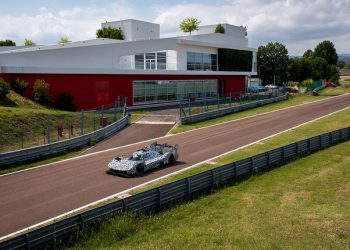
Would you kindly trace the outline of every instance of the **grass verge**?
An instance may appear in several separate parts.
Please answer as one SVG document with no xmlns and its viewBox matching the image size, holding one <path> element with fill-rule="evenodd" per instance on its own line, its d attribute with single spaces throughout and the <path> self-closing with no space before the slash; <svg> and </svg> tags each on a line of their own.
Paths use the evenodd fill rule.
<svg viewBox="0 0 350 250">
<path fill-rule="evenodd" d="M 328 97 L 326 96 L 313 96 L 306 94 L 300 94 L 289 98 L 288 100 L 279 102 L 248 110 L 237 113 L 235 113 L 221 117 L 213 119 L 192 124 L 184 125 L 180 125 L 176 127 L 170 131 L 171 134 L 175 134 L 207 126 L 214 125 L 221 123 L 254 115 L 271 111 L 290 107 L 315 101 L 320 100 Z"/>
<path fill-rule="evenodd" d="M 98 233 L 87 238 L 74 248 L 79 249 L 98 249 L 102 248 L 125 249 L 233 249 L 237 248 L 256 249 L 286 248 L 301 249 L 329 248 L 336 249 L 346 249 L 350 244 L 350 202 L 348 198 L 350 194 L 350 142 L 346 142 L 298 160 L 258 176 L 254 176 L 238 185 L 218 190 L 209 196 L 202 197 L 194 201 L 178 205 L 172 209 L 167 210 L 155 215 L 136 217 L 127 215 L 114 219 L 103 225 Z"/>
</svg>

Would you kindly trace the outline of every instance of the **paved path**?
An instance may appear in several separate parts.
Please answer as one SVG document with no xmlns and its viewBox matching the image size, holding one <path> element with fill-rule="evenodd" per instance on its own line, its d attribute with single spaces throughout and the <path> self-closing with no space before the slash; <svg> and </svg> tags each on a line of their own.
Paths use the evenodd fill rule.
<svg viewBox="0 0 350 250">
<path fill-rule="evenodd" d="M 163 138 L 157 141 L 172 144 L 179 143 L 179 161 L 176 165 L 160 169 L 138 178 L 124 178 L 105 174 L 106 166 L 109 161 L 117 155 L 127 155 L 138 149 L 147 145 L 149 143 L 140 143 L 89 155 L 53 164 L 48 167 L 39 168 L 6 176 L 0 176 L 0 237 L 67 212 L 74 209 L 154 179 L 240 147 L 258 140 L 344 108 L 350 106 L 350 95 L 345 95 L 310 104 L 304 105 L 223 124 Z"/>
<path fill-rule="evenodd" d="M 179 122 L 179 109 L 166 109 L 168 110 L 163 110 L 153 111 L 143 117 L 138 121 L 135 123 L 140 124 L 172 124 L 174 125 L 178 120 Z"/>
</svg>

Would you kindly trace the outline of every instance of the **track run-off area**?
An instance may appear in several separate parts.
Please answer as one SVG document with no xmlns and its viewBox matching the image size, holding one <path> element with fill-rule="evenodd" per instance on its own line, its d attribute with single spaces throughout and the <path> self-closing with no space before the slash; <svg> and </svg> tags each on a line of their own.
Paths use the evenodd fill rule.
<svg viewBox="0 0 350 250">
<path fill-rule="evenodd" d="M 179 134 L 165 136 L 157 139 L 158 143 L 179 144 L 179 158 L 177 164 L 153 171 L 141 177 L 131 178 L 120 177 L 106 174 L 108 161 L 119 155 L 129 155 L 134 151 L 150 144 L 150 141 L 138 143 L 89 154 L 37 168 L 7 175 L 0 176 L 0 238 L 9 234 L 49 219 L 139 185 L 172 173 L 254 142 L 316 119 L 331 113 L 341 110 L 350 106 L 350 95 L 344 95 L 315 102 L 250 117 Z M 344 127 L 350 125 L 344 123 Z"/>
</svg>

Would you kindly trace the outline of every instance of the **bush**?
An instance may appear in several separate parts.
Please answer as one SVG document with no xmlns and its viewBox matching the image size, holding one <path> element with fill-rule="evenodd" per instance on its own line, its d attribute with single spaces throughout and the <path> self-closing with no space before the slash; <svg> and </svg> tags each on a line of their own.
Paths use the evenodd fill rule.
<svg viewBox="0 0 350 250">
<path fill-rule="evenodd" d="M 40 79 L 36 79 L 33 89 L 34 97 L 34 101 L 35 101 L 43 105 L 51 104 L 52 98 L 49 94 L 49 84 L 44 81 L 46 80 Z"/>
<path fill-rule="evenodd" d="M 75 111 L 76 109 L 75 105 L 74 104 L 74 96 L 67 91 L 63 91 L 58 98 L 56 105 L 56 108 L 59 109 L 69 111 Z"/>
<path fill-rule="evenodd" d="M 25 80 L 20 80 L 19 78 L 15 78 L 11 80 L 10 85 L 12 90 L 19 94 L 23 94 L 26 90 L 28 86 L 28 82 L 23 81 Z"/>
<path fill-rule="evenodd" d="M 311 87 L 311 86 L 313 83 L 314 82 L 313 79 L 309 78 L 310 79 L 307 79 L 303 81 L 298 85 L 301 87 L 307 87 L 305 88 Z"/>
<path fill-rule="evenodd" d="M 106 38 L 113 39 L 124 40 L 124 36 L 122 30 L 119 28 L 117 29 L 109 27 L 103 27 L 102 29 L 98 29 L 96 32 L 97 39 L 98 38 Z"/>
<path fill-rule="evenodd" d="M 222 24 L 218 24 L 215 29 L 215 33 L 225 33 L 225 29 L 223 25 Z"/>
<path fill-rule="evenodd" d="M 0 79 L 0 98 L 2 98 L 6 96 L 9 92 L 10 90 L 10 85 L 1 78 Z"/>
</svg>

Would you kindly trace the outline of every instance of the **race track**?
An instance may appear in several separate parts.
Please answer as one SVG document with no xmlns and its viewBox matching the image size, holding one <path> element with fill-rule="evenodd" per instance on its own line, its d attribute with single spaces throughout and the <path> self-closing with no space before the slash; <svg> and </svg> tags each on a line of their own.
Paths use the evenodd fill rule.
<svg viewBox="0 0 350 250">
<path fill-rule="evenodd" d="M 157 141 L 172 144 L 179 144 L 179 152 L 180 156 L 178 164 L 152 172 L 142 177 L 136 178 L 124 178 L 105 174 L 107 163 L 114 157 L 122 154 L 127 155 L 150 143 L 141 143 L 83 156 L 79 158 L 53 164 L 49 166 L 0 177 L 0 237 L 64 213 L 71 210 L 143 183 L 189 166 L 258 140 L 344 108 L 349 107 L 350 103 L 350 95 L 345 95 L 322 101 L 256 116 L 215 126 L 163 138 Z M 350 125 L 344 123 L 344 127 Z"/>
</svg>

